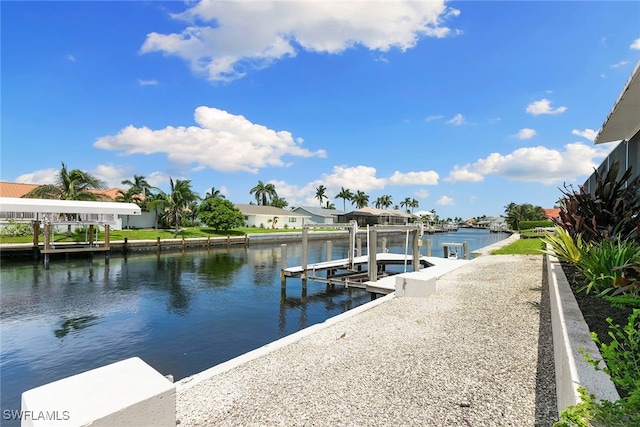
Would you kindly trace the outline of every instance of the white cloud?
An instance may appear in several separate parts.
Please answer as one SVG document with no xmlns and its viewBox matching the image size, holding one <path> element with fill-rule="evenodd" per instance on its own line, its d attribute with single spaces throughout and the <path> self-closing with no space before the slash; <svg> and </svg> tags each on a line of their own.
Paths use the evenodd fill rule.
<svg viewBox="0 0 640 427">
<path fill-rule="evenodd" d="M 442 196 L 436 201 L 436 205 L 441 206 L 451 206 L 455 205 L 454 200 L 453 198 L 446 196 Z"/>
<path fill-rule="evenodd" d="M 468 124 L 467 123 L 463 115 L 459 113 L 445 123 L 450 124 L 451 124 L 455 126 L 460 126 L 466 124 Z"/>
<path fill-rule="evenodd" d="M 64 57 L 69 61 L 72 62 L 76 62 L 76 58 L 72 54 L 68 54 Z"/>
<path fill-rule="evenodd" d="M 448 177 L 444 178 L 445 181 L 450 182 L 480 182 L 484 180 L 484 176 L 477 172 L 471 171 L 471 165 L 467 164 L 467 165 L 460 167 L 459 165 L 455 165 L 453 171 L 451 171 Z"/>
<path fill-rule="evenodd" d="M 158 83 L 158 81 L 154 79 L 148 80 L 141 79 L 137 79 L 138 83 L 140 86 L 157 85 Z"/>
<path fill-rule="evenodd" d="M 430 195 L 429 191 L 425 189 L 420 189 L 414 193 L 415 196 L 421 198 L 428 198 Z"/>
<path fill-rule="evenodd" d="M 105 182 L 109 188 L 126 188 L 121 184 L 123 180 L 132 179 L 135 171 L 133 167 L 127 166 L 115 166 L 111 164 L 107 164 L 103 165 L 99 165 L 90 173 L 97 178 Z"/>
<path fill-rule="evenodd" d="M 388 180 L 388 184 L 401 185 L 437 185 L 439 177 L 438 173 L 434 171 L 426 171 L 412 172 L 402 173 L 396 170 Z"/>
<path fill-rule="evenodd" d="M 630 49 L 635 50 L 640 50 L 640 38 L 638 38 L 634 40 L 630 46 Z"/>
<path fill-rule="evenodd" d="M 444 117 L 441 115 L 430 115 L 426 117 L 425 116 L 425 121 L 428 122 L 430 122 L 436 120 L 442 119 Z"/>
<path fill-rule="evenodd" d="M 572 130 L 572 134 L 575 135 L 580 136 L 587 139 L 591 141 L 594 141 L 597 135 L 597 133 L 595 130 L 586 128 L 588 129 L 581 130 L 575 129 Z"/>
<path fill-rule="evenodd" d="M 622 67 L 629 64 L 629 62 L 627 61 L 621 61 L 617 63 L 610 66 L 612 68 L 617 68 Z"/>
<path fill-rule="evenodd" d="M 60 170 L 58 169 L 49 168 L 49 169 L 38 170 L 30 173 L 19 175 L 15 180 L 16 183 L 22 183 L 43 185 L 48 184 L 55 184 Z"/>
<path fill-rule="evenodd" d="M 132 124 L 122 129 L 117 135 L 101 137 L 93 144 L 97 148 L 108 150 L 121 150 L 127 155 L 165 153 L 170 161 L 183 165 L 194 164 L 199 168 L 207 167 L 224 172 L 247 171 L 255 174 L 262 168 L 272 166 L 282 167 L 288 165 L 283 161 L 284 156 L 309 157 L 326 157 L 324 149 L 312 152 L 302 147 L 302 139 L 294 140 L 291 133 L 287 131 L 276 131 L 250 121 L 243 116 L 231 114 L 225 111 L 210 107 L 200 106 L 195 111 L 195 122 L 200 126 L 178 127 L 169 126 L 163 129 L 153 130 L 146 127 L 136 128 Z"/>
<path fill-rule="evenodd" d="M 385 52 L 394 47 L 402 51 L 413 48 L 422 36 L 441 38 L 452 34 L 452 30 L 443 25 L 444 20 L 458 16 L 459 11 L 445 6 L 444 0 L 419 2 L 401 0 L 384 2 L 348 1 L 274 1 L 270 2 L 226 1 L 202 0 L 182 13 L 171 16 L 185 22 L 186 27 L 181 33 L 163 34 L 155 32 L 148 34 L 140 53 L 158 52 L 179 57 L 187 61 L 196 72 L 207 74 L 209 81 L 230 81 L 244 76 L 248 70 L 264 68 L 285 57 L 294 57 L 299 50 L 322 53 L 337 54 L 355 46 L 362 46 L 375 52 Z"/>
<path fill-rule="evenodd" d="M 590 175 L 593 171 L 615 146 L 615 143 L 603 144 L 596 146 L 589 145 L 579 142 L 566 144 L 564 150 L 550 149 L 542 146 L 521 148 L 505 155 L 494 153 L 485 158 L 477 160 L 474 164 L 467 164 L 463 166 L 456 165 L 444 181 L 451 182 L 476 182 L 483 181 L 486 175 L 500 175 L 509 180 L 515 181 L 538 182 L 544 184 L 549 184 L 575 181 L 577 177 Z"/>
<path fill-rule="evenodd" d="M 545 184 L 561 183 L 565 181 L 569 182 L 574 181 L 577 177 L 591 174 L 593 170 L 610 151 L 614 145 L 606 144 L 595 146 L 587 145 L 580 142 L 566 144 L 563 151 L 547 148 L 542 146 L 521 148 L 509 154 L 505 155 L 494 153 L 483 159 L 479 159 L 470 167 L 471 171 L 483 175 L 493 174 L 502 176 L 510 180 L 517 181 L 537 182 Z"/>
<path fill-rule="evenodd" d="M 536 130 L 529 128 L 522 128 L 515 136 L 516 138 L 520 140 L 526 140 L 530 139 L 534 136 L 536 135 Z"/>
<path fill-rule="evenodd" d="M 373 167 L 360 165 L 355 167 L 339 166 L 334 166 L 331 174 L 323 176 L 320 182 L 328 188 L 338 190 L 342 187 L 351 189 L 353 191 L 367 191 L 385 188 L 385 180 L 377 177 L 377 170 Z"/>
<path fill-rule="evenodd" d="M 551 108 L 551 101 L 545 98 L 527 105 L 526 112 L 533 115 L 552 114 L 550 115 L 560 114 L 566 111 L 568 107 L 562 106 L 555 109 Z"/>
</svg>

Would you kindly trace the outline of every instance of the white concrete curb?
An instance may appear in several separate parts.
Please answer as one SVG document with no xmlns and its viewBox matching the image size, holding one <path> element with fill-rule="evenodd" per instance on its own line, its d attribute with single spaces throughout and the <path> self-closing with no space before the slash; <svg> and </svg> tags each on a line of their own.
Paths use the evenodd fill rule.
<svg viewBox="0 0 640 427">
<path fill-rule="evenodd" d="M 556 377 L 556 388 L 558 412 L 571 405 L 579 403 L 578 387 L 584 387 L 589 393 L 593 394 L 599 399 L 605 399 L 613 402 L 620 398 L 614 385 L 609 376 L 601 371 L 597 371 L 589 364 L 579 352 L 579 348 L 583 348 L 594 360 L 602 360 L 601 354 L 591 337 L 589 329 L 580 310 L 558 259 L 550 255 L 545 255 L 548 271 L 555 365 Z"/>
</svg>

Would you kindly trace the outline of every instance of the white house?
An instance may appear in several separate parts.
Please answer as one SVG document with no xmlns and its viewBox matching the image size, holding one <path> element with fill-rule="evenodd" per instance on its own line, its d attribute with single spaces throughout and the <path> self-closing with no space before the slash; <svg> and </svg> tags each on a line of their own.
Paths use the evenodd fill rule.
<svg viewBox="0 0 640 427">
<path fill-rule="evenodd" d="M 303 207 L 296 207 L 291 211 L 299 214 L 309 216 L 308 224 L 333 224 L 338 222 L 338 215 L 343 215 L 344 211 L 339 210 L 316 207 L 301 206 Z"/>
<path fill-rule="evenodd" d="M 304 224 L 308 223 L 310 216 L 294 212 L 271 206 L 243 204 L 236 204 L 235 207 L 243 214 L 246 227 L 271 228 L 277 229 L 294 228 L 301 228 Z"/>
</svg>

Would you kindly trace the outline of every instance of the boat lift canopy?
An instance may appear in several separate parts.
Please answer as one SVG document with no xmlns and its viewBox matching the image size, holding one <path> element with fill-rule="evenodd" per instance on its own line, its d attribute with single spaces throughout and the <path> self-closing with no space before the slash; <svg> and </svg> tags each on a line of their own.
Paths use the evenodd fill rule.
<svg viewBox="0 0 640 427">
<path fill-rule="evenodd" d="M 14 212 L 48 214 L 60 213 L 71 214 L 101 214 L 124 215 L 141 215 L 141 208 L 137 205 L 133 203 L 107 202 L 83 201 L 60 200 L 50 199 L 15 198 L 0 197 L 0 212 Z"/>
</svg>

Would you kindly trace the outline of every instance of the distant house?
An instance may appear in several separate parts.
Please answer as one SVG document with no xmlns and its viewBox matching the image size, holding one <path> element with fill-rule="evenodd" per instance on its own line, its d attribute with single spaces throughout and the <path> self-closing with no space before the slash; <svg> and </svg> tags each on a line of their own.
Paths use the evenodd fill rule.
<svg viewBox="0 0 640 427">
<path fill-rule="evenodd" d="M 559 217 L 560 209 L 558 208 L 547 208 L 543 210 L 546 218 L 550 220 L 554 220 L 554 219 Z"/>
<path fill-rule="evenodd" d="M 244 204 L 236 204 L 235 207 L 241 212 L 244 217 L 246 227 L 273 228 L 279 229 L 290 228 L 300 228 L 309 221 L 310 216 L 286 210 L 271 206 Z"/>
<path fill-rule="evenodd" d="M 296 207 L 291 211 L 302 215 L 309 216 L 308 224 L 333 224 L 338 222 L 339 215 L 343 215 L 344 211 L 337 210 L 333 209 L 329 209 L 317 207 L 307 207 L 304 206 L 300 207 Z"/>
<path fill-rule="evenodd" d="M 351 221 L 356 221 L 359 226 L 376 225 L 404 225 L 410 222 L 414 215 L 398 210 L 386 210 L 368 207 L 365 207 L 348 213 L 338 215 L 338 222 L 343 223 L 347 223 Z"/>
</svg>

